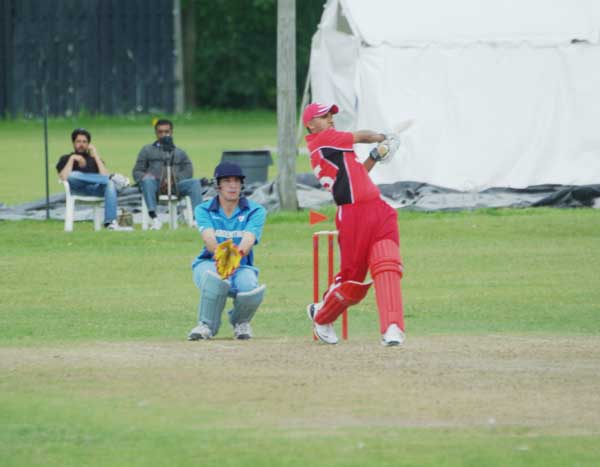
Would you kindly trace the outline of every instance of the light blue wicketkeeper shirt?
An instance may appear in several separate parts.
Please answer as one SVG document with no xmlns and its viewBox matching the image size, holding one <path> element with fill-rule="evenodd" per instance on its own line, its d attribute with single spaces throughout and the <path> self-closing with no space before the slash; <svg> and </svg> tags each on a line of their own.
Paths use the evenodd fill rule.
<svg viewBox="0 0 600 467">
<path fill-rule="evenodd" d="M 195 208 L 195 217 L 198 229 L 201 233 L 205 229 L 210 228 L 214 229 L 218 244 L 231 238 L 236 245 L 240 244 L 244 232 L 251 232 L 256 238 L 255 244 L 259 243 L 266 218 L 266 211 L 263 206 L 244 197 L 240 198 L 238 206 L 234 211 L 230 217 L 227 217 L 220 205 L 217 195 L 212 200 L 204 202 Z M 213 255 L 204 247 L 202 251 L 192 264 L 192 269 L 201 262 L 213 260 Z M 245 265 L 253 267 L 254 263 L 253 258 L 253 248 L 249 253 L 241 259 L 241 265 Z"/>
</svg>

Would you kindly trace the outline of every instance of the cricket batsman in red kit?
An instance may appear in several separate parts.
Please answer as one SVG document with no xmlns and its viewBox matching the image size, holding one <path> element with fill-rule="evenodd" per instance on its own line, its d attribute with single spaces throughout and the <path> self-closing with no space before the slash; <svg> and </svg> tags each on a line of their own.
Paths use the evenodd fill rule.
<svg viewBox="0 0 600 467">
<path fill-rule="evenodd" d="M 370 287 L 374 283 L 382 337 L 381 343 L 386 346 L 399 345 L 404 342 L 404 330 L 403 307 L 400 281 L 403 273 L 403 269 L 399 251 L 399 235 L 396 211 L 381 198 L 381 193 L 369 176 L 369 172 L 377 162 L 392 156 L 386 135 L 370 131 L 342 132 L 335 129 L 333 117 L 339 110 L 337 106 L 312 103 L 303 110 L 303 123 L 309 133 L 306 138 L 312 168 L 321 185 L 331 192 L 338 207 L 335 220 L 337 229 L 341 260 L 341 268 L 334 281 L 323 297 L 323 301 L 309 305 L 307 311 L 314 324 L 315 335 L 322 341 L 329 344 L 336 344 L 338 340 L 333 323 L 346 308 L 360 302 L 366 295 Z M 355 143 L 380 143 L 363 163 L 359 160 L 353 149 Z M 372 281 L 365 282 L 366 274 L 370 268 Z"/>
</svg>

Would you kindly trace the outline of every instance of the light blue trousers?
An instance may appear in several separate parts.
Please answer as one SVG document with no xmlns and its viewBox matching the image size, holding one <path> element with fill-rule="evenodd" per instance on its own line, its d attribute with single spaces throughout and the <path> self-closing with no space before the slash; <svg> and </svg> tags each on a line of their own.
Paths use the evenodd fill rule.
<svg viewBox="0 0 600 467">
<path fill-rule="evenodd" d="M 256 269 L 250 266 L 240 266 L 227 280 L 231 286 L 228 296 L 235 297 L 238 292 L 247 292 L 253 290 L 258 287 L 258 273 Z M 215 261 L 209 260 L 198 263 L 193 270 L 193 278 L 197 287 L 200 288 L 202 274 L 206 271 L 210 271 L 217 274 Z"/>
</svg>

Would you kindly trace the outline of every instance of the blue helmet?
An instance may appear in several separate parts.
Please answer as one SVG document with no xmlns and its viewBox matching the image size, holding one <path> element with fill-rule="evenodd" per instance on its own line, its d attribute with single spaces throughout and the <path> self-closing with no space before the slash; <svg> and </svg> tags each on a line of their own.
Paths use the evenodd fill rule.
<svg viewBox="0 0 600 467">
<path fill-rule="evenodd" d="M 217 181 L 222 178 L 229 177 L 238 177 L 244 182 L 245 176 L 240 166 L 232 162 L 224 161 L 217 165 L 214 171 L 214 177 Z"/>
</svg>

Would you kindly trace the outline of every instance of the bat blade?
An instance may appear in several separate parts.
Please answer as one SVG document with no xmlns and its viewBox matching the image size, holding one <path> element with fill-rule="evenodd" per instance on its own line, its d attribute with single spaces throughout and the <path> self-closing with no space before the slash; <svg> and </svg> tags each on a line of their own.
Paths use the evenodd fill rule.
<svg viewBox="0 0 600 467">
<path fill-rule="evenodd" d="M 408 119 L 410 120 L 406 120 L 399 123 L 395 126 L 394 131 L 395 134 L 399 134 L 405 131 L 411 127 L 414 123 L 414 119 Z"/>
</svg>

